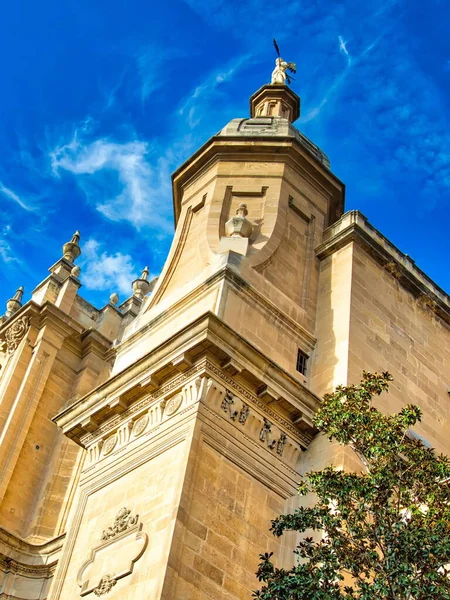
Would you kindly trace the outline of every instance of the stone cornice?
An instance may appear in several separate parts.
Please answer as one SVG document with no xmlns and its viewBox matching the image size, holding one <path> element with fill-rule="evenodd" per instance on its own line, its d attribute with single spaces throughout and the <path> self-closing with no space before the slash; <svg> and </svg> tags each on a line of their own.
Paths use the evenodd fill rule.
<svg viewBox="0 0 450 600">
<path fill-rule="evenodd" d="M 81 352 L 80 356 L 83 356 L 90 352 L 94 352 L 99 356 L 104 358 L 111 348 L 111 343 L 105 336 L 94 329 L 87 329 L 52 303 L 48 301 L 41 305 L 39 305 L 31 300 L 27 303 L 9 319 L 2 324 L 0 328 L 0 339 L 4 337 L 6 331 L 17 320 L 24 317 L 29 317 L 31 325 L 39 330 L 46 326 L 53 332 L 68 342 L 71 346 L 74 352 Z M 77 339 L 82 341 L 79 343 L 73 340 Z"/>
<path fill-rule="evenodd" d="M 23 555 L 27 555 L 33 558 L 40 557 L 45 557 L 53 554 L 61 550 L 66 534 L 63 534 L 41 544 L 32 544 L 10 532 L 2 527 L 0 527 L 0 543 L 4 544 L 9 548 L 18 552 Z M 25 557 L 23 561 L 25 563 Z"/>
<path fill-rule="evenodd" d="M 51 328 L 65 337 L 75 334 L 80 334 L 84 329 L 80 324 L 53 304 L 48 301 L 41 305 L 37 304 L 31 300 L 15 313 L 13 317 L 4 322 L 0 328 L 0 336 L 17 318 L 24 317 L 30 317 L 31 324 L 39 329 L 50 323 Z"/>
<path fill-rule="evenodd" d="M 179 310 L 198 298 L 202 292 L 215 284 L 224 280 L 231 285 L 242 294 L 248 297 L 252 304 L 262 309 L 275 316 L 279 321 L 281 326 L 284 327 L 297 337 L 303 340 L 307 346 L 313 349 L 317 340 L 314 335 L 292 318 L 286 312 L 282 311 L 270 300 L 249 283 L 233 268 L 231 263 L 227 263 L 189 292 L 171 305 L 163 312 L 137 330 L 120 344 L 114 348 L 115 352 L 122 353 L 131 346 L 149 330 L 171 317 Z"/>
<path fill-rule="evenodd" d="M 426 304 L 430 309 L 447 323 L 450 324 L 450 297 L 439 287 L 421 270 L 416 266 L 414 261 L 395 247 L 392 243 L 373 227 L 359 211 L 354 210 L 347 213 L 337 222 L 327 229 L 324 233 L 324 241 L 316 250 L 317 257 L 322 260 L 353 241 L 364 248 L 372 258 L 393 275 L 400 285 L 416 297 L 421 299 L 426 298 L 430 300 Z"/>
<path fill-rule="evenodd" d="M 167 380 L 205 356 L 214 355 L 216 359 L 226 363 L 233 360 L 249 373 L 254 386 L 261 390 L 262 396 L 274 401 L 279 397 L 290 406 L 293 412 L 311 426 L 311 420 L 320 400 L 304 386 L 230 328 L 212 313 L 207 313 L 198 319 L 125 370 L 98 387 L 89 394 L 78 400 L 54 418 L 54 422 L 63 429 L 64 433 L 79 443 L 80 438 L 85 434 L 96 430 L 101 424 L 119 412 L 124 412 L 131 403 L 137 400 L 151 389 L 159 388 L 160 376 Z"/>
<path fill-rule="evenodd" d="M 93 353 L 100 357 L 104 359 L 111 348 L 111 343 L 105 336 L 94 329 L 87 329 L 81 336 L 81 348 L 83 357 L 90 353 Z"/>
<path fill-rule="evenodd" d="M 328 217 L 329 223 L 333 223 L 343 212 L 344 204 L 345 186 L 336 176 L 310 154 L 296 138 L 288 137 L 259 136 L 255 138 L 247 137 L 225 137 L 215 136 L 208 141 L 172 174 L 173 190 L 174 216 L 176 226 L 181 210 L 181 201 L 184 187 L 190 180 L 199 176 L 219 160 L 233 160 L 244 161 L 248 153 L 248 160 L 254 161 L 277 162 L 285 161 L 303 173 L 305 177 L 314 180 L 332 200 Z"/>
</svg>

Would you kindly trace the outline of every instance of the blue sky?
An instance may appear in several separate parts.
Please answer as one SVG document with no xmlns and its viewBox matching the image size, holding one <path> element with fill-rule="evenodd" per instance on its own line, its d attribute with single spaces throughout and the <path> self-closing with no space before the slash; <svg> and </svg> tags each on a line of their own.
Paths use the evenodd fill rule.
<svg viewBox="0 0 450 600">
<path fill-rule="evenodd" d="M 173 229 L 170 173 L 233 117 L 248 116 L 248 97 L 270 79 L 274 58 L 271 39 L 276 36 L 284 58 L 297 62 L 298 72 L 292 88 L 302 97 L 302 116 L 296 125 L 329 155 L 334 173 L 347 184 L 347 209 L 357 208 L 401 250 L 409 254 L 436 283 L 450 293 L 449 250 L 450 155 L 450 43 L 448 33 L 449 0 L 381 0 L 295 0 L 285 3 L 268 0 L 168 0 L 164 1 L 124 0 L 17 0 L 3 3 L 0 12 L 0 217 L 0 311 L 19 285 L 25 285 L 25 301 L 37 283 L 47 277 L 47 269 L 61 256 L 61 246 L 79 228 L 82 236 L 82 294 L 101 308 L 115 290 L 123 301 L 131 291 L 131 282 L 147 264 L 154 275 L 160 271 L 170 246 Z"/>
</svg>

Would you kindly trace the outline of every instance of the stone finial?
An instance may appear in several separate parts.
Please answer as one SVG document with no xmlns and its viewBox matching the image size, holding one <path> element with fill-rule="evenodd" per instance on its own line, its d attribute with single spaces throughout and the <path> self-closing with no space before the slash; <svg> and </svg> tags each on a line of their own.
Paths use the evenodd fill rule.
<svg viewBox="0 0 450 600">
<path fill-rule="evenodd" d="M 138 298 L 141 299 L 149 292 L 150 288 L 150 284 L 148 280 L 149 270 L 147 266 L 146 266 L 143 271 L 140 277 L 132 282 L 133 295 Z"/>
<path fill-rule="evenodd" d="M 13 297 L 6 302 L 6 309 L 5 318 L 9 318 L 21 308 L 22 304 L 22 300 L 24 289 L 21 285 L 17 290 Z"/>
<path fill-rule="evenodd" d="M 248 238 L 251 236 L 253 229 L 252 223 L 246 218 L 247 214 L 248 214 L 247 205 L 242 202 L 238 207 L 236 211 L 236 216 L 228 220 L 225 225 L 225 229 L 227 237 L 241 237 Z"/>
<path fill-rule="evenodd" d="M 71 273 L 70 273 L 73 277 L 77 278 L 79 277 L 81 272 L 81 268 L 77 265 L 71 269 Z"/>
<path fill-rule="evenodd" d="M 81 253 L 81 250 L 79 246 L 80 232 L 77 230 L 72 237 L 70 241 L 64 244 L 62 248 L 63 250 L 63 258 L 67 260 L 72 263 L 76 260 Z"/>
<path fill-rule="evenodd" d="M 111 294 L 109 300 L 111 305 L 115 306 L 118 304 L 119 300 L 119 295 L 115 292 Z"/>
</svg>

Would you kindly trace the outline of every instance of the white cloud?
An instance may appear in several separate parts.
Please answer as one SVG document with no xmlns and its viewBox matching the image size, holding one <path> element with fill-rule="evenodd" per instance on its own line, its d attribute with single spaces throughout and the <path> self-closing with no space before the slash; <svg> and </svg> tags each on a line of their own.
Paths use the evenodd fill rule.
<svg viewBox="0 0 450 600">
<path fill-rule="evenodd" d="M 344 55 L 347 59 L 347 63 L 349 67 L 350 66 L 352 59 L 352 58 L 347 48 L 347 43 L 340 34 L 338 37 L 339 41 L 339 49 Z"/>
<path fill-rule="evenodd" d="M 82 260 L 79 261 L 82 268 L 81 279 L 83 284 L 90 290 L 102 290 L 110 292 L 119 291 L 127 297 L 131 295 L 132 291 L 132 281 L 138 277 L 140 272 L 133 263 L 131 256 L 120 252 L 109 254 L 97 240 L 90 238 L 82 245 Z"/>
<path fill-rule="evenodd" d="M 27 211 L 32 211 L 33 207 L 31 206 L 17 194 L 9 188 L 7 187 L 0 181 L 0 194 L 1 194 L 8 199 L 16 203 L 22 208 Z"/>
<path fill-rule="evenodd" d="M 170 219 L 171 203 L 170 173 L 167 169 L 167 162 L 163 157 L 155 160 L 154 166 L 150 165 L 149 158 L 151 150 L 147 142 L 133 141 L 121 144 L 104 138 L 89 142 L 84 140 L 83 133 L 76 132 L 73 138 L 69 143 L 58 146 L 50 154 L 53 173 L 58 176 L 63 170 L 72 173 L 80 186 L 95 205 L 96 209 L 107 218 L 114 221 L 128 221 L 137 229 L 149 227 L 164 235 L 172 233 L 172 224 Z"/>
<path fill-rule="evenodd" d="M 0 258 L 5 262 L 17 262 L 17 260 L 13 253 L 12 249 L 9 243 L 5 240 L 0 239 Z"/>
<path fill-rule="evenodd" d="M 249 60 L 251 55 L 245 54 L 238 58 L 234 58 L 231 65 L 216 71 L 211 74 L 199 85 L 194 90 L 183 102 L 177 114 L 183 118 L 191 129 L 198 126 L 203 116 L 207 116 L 208 112 L 205 109 L 205 104 L 211 103 L 218 94 L 220 85 L 230 81 Z"/>
</svg>

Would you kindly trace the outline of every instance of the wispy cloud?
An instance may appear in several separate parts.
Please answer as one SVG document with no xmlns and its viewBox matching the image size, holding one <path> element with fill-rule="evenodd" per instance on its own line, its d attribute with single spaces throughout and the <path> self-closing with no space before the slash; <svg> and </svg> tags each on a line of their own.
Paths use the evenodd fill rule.
<svg viewBox="0 0 450 600">
<path fill-rule="evenodd" d="M 0 193 L 7 199 L 12 201 L 18 205 L 23 209 L 27 211 L 33 211 L 34 207 L 25 200 L 11 189 L 7 187 L 0 181 Z"/>
<path fill-rule="evenodd" d="M 5 263 L 14 262 L 18 262 L 17 258 L 15 257 L 12 249 L 10 244 L 4 239 L 0 239 L 0 257 Z"/>
<path fill-rule="evenodd" d="M 82 283 L 90 290 L 114 292 L 118 291 L 128 297 L 132 292 L 132 281 L 138 277 L 140 272 L 136 267 L 131 256 L 120 252 L 113 253 L 109 253 L 101 243 L 94 238 L 90 238 L 82 245 L 82 257 L 79 262 L 82 269 L 81 278 Z"/>
<path fill-rule="evenodd" d="M 230 82 L 248 62 L 251 56 L 250 54 L 244 54 L 241 56 L 233 59 L 231 63 L 209 74 L 202 83 L 196 86 L 183 101 L 178 111 L 178 115 L 191 129 L 196 128 L 207 113 L 205 110 L 205 105 L 209 104 L 220 95 L 220 86 L 225 83 Z"/>
<path fill-rule="evenodd" d="M 58 176 L 64 171 L 72 173 L 88 198 L 93 202 L 97 210 L 107 218 L 114 221 L 127 221 L 137 229 L 147 227 L 160 230 L 161 234 L 170 234 L 173 228 L 169 218 L 170 208 L 160 198 L 170 196 L 170 178 L 164 158 L 153 157 L 153 164 L 149 163 L 153 151 L 148 143 L 139 140 L 122 143 L 114 142 L 105 138 L 88 141 L 81 132 L 76 132 L 71 141 L 55 148 L 50 154 L 53 173 Z"/>
<path fill-rule="evenodd" d="M 352 61 L 352 58 L 347 48 L 347 43 L 340 34 L 338 37 L 339 43 L 339 50 L 343 53 L 347 60 L 347 65 L 350 66 Z"/>
</svg>

